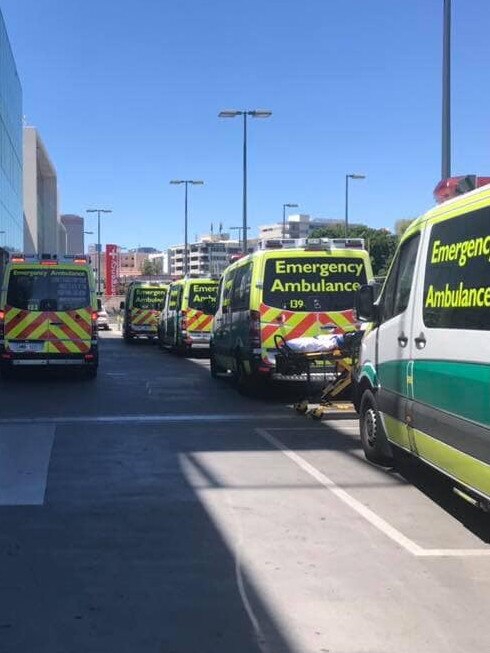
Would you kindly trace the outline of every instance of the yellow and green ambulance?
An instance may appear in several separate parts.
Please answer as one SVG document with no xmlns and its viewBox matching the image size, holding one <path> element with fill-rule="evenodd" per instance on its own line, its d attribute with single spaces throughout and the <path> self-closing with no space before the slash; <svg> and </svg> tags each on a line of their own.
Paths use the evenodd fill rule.
<svg viewBox="0 0 490 653">
<path fill-rule="evenodd" d="M 64 367 L 67 371 L 76 368 L 82 369 L 87 377 L 93 378 L 97 375 L 98 363 L 98 334 L 97 327 L 98 307 L 93 274 L 86 256 L 71 256 L 59 257 L 45 254 L 40 257 L 14 254 L 6 267 L 0 295 L 0 371 L 4 377 L 10 376 L 14 369 L 27 366 L 53 366 Z"/>
<path fill-rule="evenodd" d="M 140 281 L 134 281 L 128 286 L 125 301 L 120 303 L 120 308 L 124 311 L 122 331 L 125 342 L 130 342 L 137 338 L 145 337 L 151 339 L 156 338 L 159 318 L 160 314 L 163 309 L 168 289 L 168 284 L 158 282 Z"/>
<path fill-rule="evenodd" d="M 457 196 L 431 210 L 413 223 L 404 235 L 378 300 L 374 300 L 372 287 L 362 287 L 358 299 L 358 315 L 372 324 L 364 338 L 357 380 L 357 403 L 360 414 L 361 441 L 366 455 L 373 462 L 390 463 L 394 445 L 416 456 L 452 479 L 456 492 L 472 502 L 490 508 L 490 184 L 461 196 L 462 183 L 443 185 L 446 192 L 452 188 Z"/>
<path fill-rule="evenodd" d="M 193 349 L 207 349 L 209 346 L 211 330 L 217 303 L 218 281 L 212 278 L 184 278 L 174 282 L 170 285 L 166 303 L 159 322 L 158 335 L 160 346 L 182 354 L 187 354 Z"/>
<path fill-rule="evenodd" d="M 305 336 L 315 336 L 346 332 L 356 329 L 356 318 L 353 311 L 357 290 L 373 278 L 369 256 L 362 239 L 332 239 L 323 238 L 304 240 L 287 239 L 265 241 L 261 249 L 238 260 L 227 268 L 221 280 L 218 306 L 212 332 L 210 358 L 212 375 L 231 370 L 239 386 L 269 378 L 276 373 L 277 336 L 289 340 Z"/>
</svg>

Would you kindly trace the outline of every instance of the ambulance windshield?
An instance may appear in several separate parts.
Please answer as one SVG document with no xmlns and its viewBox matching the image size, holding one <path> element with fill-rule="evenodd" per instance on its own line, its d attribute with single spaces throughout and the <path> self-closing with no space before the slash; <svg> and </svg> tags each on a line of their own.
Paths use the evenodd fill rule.
<svg viewBox="0 0 490 653">
<path fill-rule="evenodd" d="M 29 311 L 66 311 L 90 307 L 90 296 L 88 276 L 86 270 L 74 270 L 44 269 L 36 267 L 31 269 L 13 269 L 9 277 L 7 296 L 7 305 Z"/>
<path fill-rule="evenodd" d="M 162 311 L 165 300 L 167 289 L 165 288 L 136 288 L 134 292 L 133 307 L 135 308 L 147 310 L 153 310 Z"/>
<path fill-rule="evenodd" d="M 188 304 L 189 308 L 199 310 L 208 315 L 214 315 L 217 307 L 217 300 L 218 284 L 215 282 L 200 282 L 191 284 L 189 292 L 189 300 Z"/>
<path fill-rule="evenodd" d="M 263 302 L 269 306 L 286 310 L 315 312 L 316 311 L 335 311 L 351 309 L 355 306 L 355 296 L 361 285 L 366 284 L 366 274 L 365 263 L 363 258 L 312 256 L 311 257 L 281 258 L 271 258 L 266 261 L 263 294 Z"/>
</svg>

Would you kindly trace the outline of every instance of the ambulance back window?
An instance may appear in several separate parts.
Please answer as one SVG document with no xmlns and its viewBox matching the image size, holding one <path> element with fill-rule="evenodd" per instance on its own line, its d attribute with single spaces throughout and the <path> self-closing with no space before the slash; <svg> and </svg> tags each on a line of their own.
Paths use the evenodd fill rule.
<svg viewBox="0 0 490 653">
<path fill-rule="evenodd" d="M 352 309 L 355 304 L 356 293 L 362 285 L 366 283 L 365 259 L 348 257 L 328 257 L 310 256 L 312 257 L 282 258 L 271 258 L 266 261 L 263 294 L 263 301 L 267 306 L 294 311 L 334 311 Z"/>
<path fill-rule="evenodd" d="M 7 295 L 7 305 L 24 310 L 35 311 L 66 311 L 89 307 L 91 303 L 88 275 L 86 270 L 74 270 L 44 269 L 36 267 L 31 269 L 12 269 L 9 276 Z"/>
<path fill-rule="evenodd" d="M 218 283 L 207 282 L 203 283 L 199 282 L 190 284 L 188 307 L 194 309 L 199 310 L 208 315 L 214 315 L 216 311 L 217 305 Z"/>
<path fill-rule="evenodd" d="M 136 288 L 134 292 L 133 303 L 133 307 L 135 308 L 147 310 L 155 310 L 162 311 L 165 300 L 167 289 L 165 288 Z"/>
</svg>

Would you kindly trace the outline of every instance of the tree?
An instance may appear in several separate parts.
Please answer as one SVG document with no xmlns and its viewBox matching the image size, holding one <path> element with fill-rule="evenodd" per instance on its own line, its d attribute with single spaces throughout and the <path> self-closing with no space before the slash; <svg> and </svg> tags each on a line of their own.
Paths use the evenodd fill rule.
<svg viewBox="0 0 490 653">
<path fill-rule="evenodd" d="M 364 238 L 366 246 L 369 252 L 374 275 L 377 276 L 383 276 L 386 274 L 397 247 L 398 241 L 398 237 L 386 229 L 374 229 L 364 225 L 353 225 L 349 230 L 349 236 L 356 238 Z M 314 230 L 310 236 L 314 237 L 341 238 L 345 236 L 344 226 L 339 224 L 331 227 L 325 227 Z"/>
<path fill-rule="evenodd" d="M 395 232 L 398 237 L 401 237 L 413 221 L 415 219 L 411 218 L 404 218 L 397 220 L 395 223 Z"/>
<path fill-rule="evenodd" d="M 147 276 L 153 276 L 157 274 L 158 274 L 157 269 L 157 265 L 156 267 L 155 262 L 148 259 L 145 259 L 142 264 L 141 269 L 142 275 Z"/>
</svg>

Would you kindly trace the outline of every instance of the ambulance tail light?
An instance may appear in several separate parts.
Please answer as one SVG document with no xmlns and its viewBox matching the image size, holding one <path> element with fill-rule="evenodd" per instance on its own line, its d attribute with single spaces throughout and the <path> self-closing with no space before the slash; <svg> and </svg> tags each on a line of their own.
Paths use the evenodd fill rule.
<svg viewBox="0 0 490 653">
<path fill-rule="evenodd" d="M 182 332 L 186 332 L 187 330 L 188 325 L 187 318 L 187 313 L 186 309 L 181 311 L 180 324 L 180 328 Z"/>
<path fill-rule="evenodd" d="M 465 176 L 453 177 L 441 180 L 434 189 L 434 197 L 437 203 L 439 204 L 466 193 L 486 185 L 490 183 L 490 177 L 479 177 L 475 175 L 467 175 Z"/>
<path fill-rule="evenodd" d="M 56 260 L 41 260 L 40 263 L 41 265 L 46 266 L 56 266 L 58 265 L 58 261 Z"/>
<path fill-rule="evenodd" d="M 249 320 L 249 334 L 250 344 L 252 348 L 256 348 L 261 346 L 260 316 L 260 312 L 255 310 L 251 310 Z"/>
<path fill-rule="evenodd" d="M 3 339 L 4 337 L 4 330 L 5 326 L 4 325 L 5 315 L 5 311 L 1 310 L 0 311 L 0 339 Z"/>
<path fill-rule="evenodd" d="M 16 255 L 11 258 L 11 262 L 14 263 L 21 263 L 25 262 L 25 258 L 22 256 L 20 256 Z"/>
</svg>

